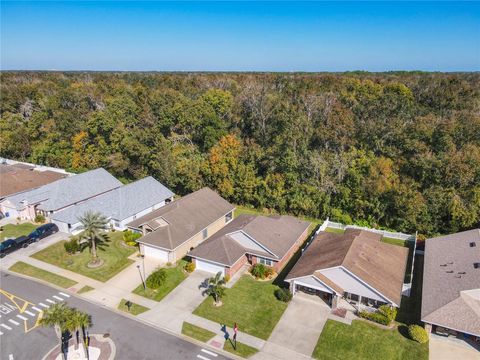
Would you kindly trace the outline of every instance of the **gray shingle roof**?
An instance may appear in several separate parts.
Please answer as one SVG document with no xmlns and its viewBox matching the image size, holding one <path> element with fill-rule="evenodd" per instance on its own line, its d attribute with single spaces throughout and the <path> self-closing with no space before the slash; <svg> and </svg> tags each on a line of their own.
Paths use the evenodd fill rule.
<svg viewBox="0 0 480 360">
<path fill-rule="evenodd" d="M 9 201 L 15 205 L 18 210 L 25 208 L 21 201 L 25 201 L 29 204 L 41 203 L 38 207 L 41 210 L 50 211 L 54 211 L 87 199 L 94 196 L 121 186 L 123 184 L 101 167 L 90 171 L 55 181 L 47 185 L 6 198 Z"/>
<path fill-rule="evenodd" d="M 480 228 L 425 240 L 425 251 L 422 298 L 422 321 L 440 325 L 480 336 L 480 291 L 474 291 L 480 288 L 480 268 L 475 269 L 473 264 L 480 261 Z M 471 247 L 470 242 L 475 243 L 475 246 Z"/>
<path fill-rule="evenodd" d="M 279 260 L 282 259 L 302 235 L 309 227 L 310 223 L 291 216 L 269 216 L 241 215 L 210 238 L 191 251 L 189 255 L 223 264 L 229 266 L 234 264 L 246 253 L 248 253 Z M 259 249 L 247 248 L 233 238 L 231 234 L 240 231 L 241 231 L 265 249 L 265 252 Z"/>
<path fill-rule="evenodd" d="M 71 224 L 78 223 L 78 218 L 88 211 L 100 212 L 105 216 L 119 221 L 123 220 L 155 205 L 173 196 L 173 192 L 152 177 L 147 177 L 142 179 L 115 189 L 74 206 L 58 212 L 53 215 L 51 219 Z"/>
</svg>

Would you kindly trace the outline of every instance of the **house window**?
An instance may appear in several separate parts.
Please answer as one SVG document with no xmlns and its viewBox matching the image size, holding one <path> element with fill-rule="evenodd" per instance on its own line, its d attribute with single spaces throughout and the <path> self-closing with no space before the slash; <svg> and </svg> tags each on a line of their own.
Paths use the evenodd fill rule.
<svg viewBox="0 0 480 360">
<path fill-rule="evenodd" d="M 206 227 L 202 232 L 202 236 L 204 240 L 208 237 L 208 230 Z"/>
<path fill-rule="evenodd" d="M 273 265 L 273 261 L 272 260 L 260 257 L 257 258 L 258 263 L 268 266 L 272 266 Z"/>
<path fill-rule="evenodd" d="M 229 212 L 231 213 L 226 214 L 225 218 L 225 222 L 227 223 L 232 220 L 233 216 L 233 212 Z"/>
</svg>

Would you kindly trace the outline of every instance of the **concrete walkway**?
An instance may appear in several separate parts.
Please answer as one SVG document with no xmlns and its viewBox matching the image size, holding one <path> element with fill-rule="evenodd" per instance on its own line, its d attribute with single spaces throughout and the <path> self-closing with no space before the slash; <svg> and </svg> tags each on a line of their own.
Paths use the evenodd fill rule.
<svg viewBox="0 0 480 360">
<path fill-rule="evenodd" d="M 269 338 L 269 342 L 310 357 L 317 343 L 319 337 L 327 320 L 331 310 L 328 305 L 317 296 L 313 296 L 305 294 L 299 292 L 295 295 Z"/>
</svg>

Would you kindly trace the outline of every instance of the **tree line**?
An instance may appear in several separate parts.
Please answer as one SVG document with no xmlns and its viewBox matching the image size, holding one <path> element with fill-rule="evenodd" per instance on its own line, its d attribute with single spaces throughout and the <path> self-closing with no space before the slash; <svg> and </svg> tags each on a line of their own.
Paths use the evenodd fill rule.
<svg viewBox="0 0 480 360">
<path fill-rule="evenodd" d="M 425 73 L 419 72 L 315 74 L 293 73 L 119 73 L 97 72 L 1 72 L 0 156 L 68 169 L 77 172 L 102 166 L 127 183 L 150 174 L 182 196 L 207 185 L 215 189 L 225 198 L 235 203 L 278 212 L 361 224 L 429 235 L 453 232 L 480 226 L 480 73 Z"/>
</svg>

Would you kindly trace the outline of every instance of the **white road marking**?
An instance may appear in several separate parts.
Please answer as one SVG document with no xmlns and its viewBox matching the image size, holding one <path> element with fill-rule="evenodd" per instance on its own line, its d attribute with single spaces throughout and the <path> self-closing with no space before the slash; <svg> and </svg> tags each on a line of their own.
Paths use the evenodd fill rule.
<svg viewBox="0 0 480 360">
<path fill-rule="evenodd" d="M 201 349 L 201 351 L 210 355 L 216 357 L 219 355 L 217 354 L 212 352 L 205 349 Z"/>
<path fill-rule="evenodd" d="M 60 300 L 58 301 L 62 301 L 64 300 L 60 297 L 55 295 L 51 296 L 55 299 Z"/>
<path fill-rule="evenodd" d="M 45 303 L 39 303 L 39 305 L 45 308 L 48 308 L 50 306 L 43 304 Z"/>
<path fill-rule="evenodd" d="M 59 292 L 59 294 L 65 297 L 70 297 L 70 295 L 62 292 Z"/>
<path fill-rule="evenodd" d="M 12 319 L 9 319 L 8 321 L 13 324 L 17 326 L 19 325 L 19 323 Z"/>
<path fill-rule="evenodd" d="M 50 299 L 46 299 L 46 303 L 47 302 L 54 304 L 55 304 L 55 301 L 54 301 Z"/>
<path fill-rule="evenodd" d="M 34 306 L 32 306 L 32 309 L 38 312 L 42 312 L 42 310 Z M 29 314 L 29 312 L 25 312 L 28 314 Z"/>
<path fill-rule="evenodd" d="M 8 330 L 11 330 L 12 328 L 2 323 L 1 325 L 0 323 L 0 326 Z"/>
<path fill-rule="evenodd" d="M 17 315 L 17 318 L 21 318 L 20 319 L 25 321 L 28 320 L 27 318 L 21 315 Z"/>
<path fill-rule="evenodd" d="M 13 354 L 10 354 L 9 356 L 9 360 L 14 360 Z"/>
<path fill-rule="evenodd" d="M 29 311 L 25 311 L 23 312 L 33 317 L 34 317 L 37 315 Z M 41 311 L 41 310 L 37 308 L 34 309 L 37 309 L 40 313 Z"/>
<path fill-rule="evenodd" d="M 201 355 L 197 355 L 197 358 L 199 358 L 203 360 L 210 360 L 210 359 Z"/>
</svg>

